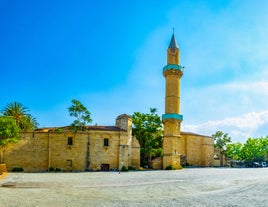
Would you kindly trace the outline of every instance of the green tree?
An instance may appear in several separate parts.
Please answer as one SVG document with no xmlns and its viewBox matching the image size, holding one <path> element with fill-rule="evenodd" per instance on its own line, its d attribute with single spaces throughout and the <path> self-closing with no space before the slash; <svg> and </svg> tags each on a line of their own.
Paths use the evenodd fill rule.
<svg viewBox="0 0 268 207">
<path fill-rule="evenodd" d="M 73 101 L 72 99 L 72 105 L 68 109 L 70 116 L 75 117 L 76 119 L 71 125 L 71 126 L 75 131 L 79 130 L 83 130 L 84 126 L 86 126 L 87 123 L 91 123 L 92 121 L 91 116 L 90 118 L 90 113 L 86 107 L 79 101 L 74 99 Z"/>
<path fill-rule="evenodd" d="M 268 159 L 268 136 L 266 136 L 266 137 L 261 139 L 261 148 L 263 153 L 262 154 L 264 160 L 267 161 Z"/>
<path fill-rule="evenodd" d="M 262 144 L 264 144 L 266 140 L 262 138 L 248 138 L 242 150 L 242 155 L 244 160 L 249 161 L 260 161 L 264 159 L 266 154 L 267 154 L 267 148 Z"/>
<path fill-rule="evenodd" d="M 220 156 L 222 157 L 220 159 L 221 163 L 221 167 L 223 164 L 223 155 L 226 155 L 226 148 L 227 144 L 231 142 L 231 139 L 232 138 L 228 137 L 228 133 L 225 133 L 225 134 L 221 131 L 217 131 L 216 133 L 212 135 L 212 136 L 214 140 L 214 146 L 216 150 L 217 148 L 220 152 Z"/>
<path fill-rule="evenodd" d="M 232 138 L 228 137 L 228 133 L 225 133 L 225 134 L 221 131 L 217 131 L 216 133 L 212 135 L 212 136 L 214 140 L 214 146 L 215 148 L 221 150 L 219 151 L 224 152 L 226 149 L 226 145 L 229 143 L 231 143 L 231 139 Z"/>
<path fill-rule="evenodd" d="M 20 129 L 16 122 L 16 121 L 13 117 L 9 116 L 0 116 L 0 163 L 4 162 L 3 161 L 3 154 L 6 147 L 7 147 L 8 143 L 16 143 L 18 140 L 20 132 Z"/>
<path fill-rule="evenodd" d="M 161 156 L 162 154 L 162 134 L 163 132 L 161 119 L 160 118 L 157 114 L 157 109 L 155 108 L 150 108 L 150 113 L 145 113 L 135 112 L 132 116 L 133 126 L 133 134 L 138 140 L 140 144 L 141 148 L 141 164 L 144 165 L 149 165 L 150 162 L 153 157 Z"/>
<path fill-rule="evenodd" d="M 29 113 L 29 109 L 22 104 L 18 102 L 8 103 L 7 105 L 1 112 L 3 116 L 10 116 L 14 118 L 16 122 L 16 123 L 22 131 L 32 130 L 37 128 L 38 124 L 35 118 Z"/>
<path fill-rule="evenodd" d="M 233 143 L 227 144 L 226 155 L 230 158 L 234 160 L 244 160 L 248 162 L 257 161 L 264 161 L 268 159 L 268 136 L 264 138 L 248 138 L 245 144 L 239 143 Z"/>
<path fill-rule="evenodd" d="M 239 142 L 235 143 L 231 143 L 227 144 L 226 149 L 226 155 L 227 157 L 232 159 L 233 160 L 243 160 L 242 149 L 243 151 L 243 144 Z"/>
</svg>

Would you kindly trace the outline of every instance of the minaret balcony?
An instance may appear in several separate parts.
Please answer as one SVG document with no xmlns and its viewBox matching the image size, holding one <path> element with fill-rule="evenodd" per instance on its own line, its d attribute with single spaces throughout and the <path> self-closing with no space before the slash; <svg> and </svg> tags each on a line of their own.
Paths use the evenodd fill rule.
<svg viewBox="0 0 268 207">
<path fill-rule="evenodd" d="M 183 119 L 183 115 L 179 114 L 171 113 L 167 114 L 163 114 L 162 116 L 162 120 L 169 119 L 176 119 L 180 121 L 184 120 Z"/>
<path fill-rule="evenodd" d="M 170 70 L 177 70 L 183 72 L 184 67 L 180 66 L 182 65 L 173 64 L 170 64 L 166 65 L 163 69 L 163 71 Z"/>
</svg>

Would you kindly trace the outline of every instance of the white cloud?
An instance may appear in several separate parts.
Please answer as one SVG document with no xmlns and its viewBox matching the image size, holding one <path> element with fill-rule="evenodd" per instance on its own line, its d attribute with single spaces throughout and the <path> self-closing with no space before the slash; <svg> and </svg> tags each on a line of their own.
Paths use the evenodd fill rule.
<svg viewBox="0 0 268 207">
<path fill-rule="evenodd" d="M 226 118 L 221 120 L 209 121 L 199 124 L 189 124 L 183 125 L 183 126 L 182 130 L 194 132 L 199 133 L 203 133 L 207 135 L 211 135 L 217 131 L 222 131 L 229 134 L 233 140 L 234 141 L 240 141 L 244 142 L 248 137 L 253 137 L 264 136 L 268 135 L 268 131 L 263 131 L 261 132 L 257 130 L 264 125 L 268 124 L 268 109 L 267 111 L 263 111 L 258 113 L 254 112 L 248 113 L 238 117 L 232 117 Z"/>
</svg>

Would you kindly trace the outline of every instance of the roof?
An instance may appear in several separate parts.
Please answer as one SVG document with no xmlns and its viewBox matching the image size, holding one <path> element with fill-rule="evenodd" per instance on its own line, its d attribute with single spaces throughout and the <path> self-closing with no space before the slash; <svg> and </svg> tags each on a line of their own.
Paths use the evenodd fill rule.
<svg viewBox="0 0 268 207">
<path fill-rule="evenodd" d="M 185 135 L 190 135 L 201 136 L 209 138 L 213 138 L 211 136 L 203 135 L 195 133 L 189 132 L 187 132 L 181 131 L 180 134 Z"/>
<path fill-rule="evenodd" d="M 177 42 L 175 38 L 174 33 L 173 33 L 169 46 L 169 48 L 179 48 Z"/>
<path fill-rule="evenodd" d="M 114 126 L 100 126 L 96 125 L 94 126 L 85 126 L 83 131 L 97 130 L 104 131 L 127 131 L 125 130 L 124 130 L 118 127 Z M 65 126 L 63 127 L 49 127 L 39 128 L 34 131 L 39 132 L 52 132 L 60 130 L 66 131 L 64 130 L 71 130 L 70 127 L 71 126 Z"/>
</svg>

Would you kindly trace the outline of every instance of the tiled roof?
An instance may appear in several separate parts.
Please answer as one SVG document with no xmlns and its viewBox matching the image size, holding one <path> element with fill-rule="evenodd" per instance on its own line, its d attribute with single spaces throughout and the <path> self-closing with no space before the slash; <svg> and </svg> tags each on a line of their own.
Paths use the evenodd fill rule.
<svg viewBox="0 0 268 207">
<path fill-rule="evenodd" d="M 181 131 L 180 134 L 185 135 L 192 135 L 201 136 L 209 138 L 213 138 L 211 136 L 203 135 L 195 133 L 189 132 L 185 132 Z"/>
<path fill-rule="evenodd" d="M 100 126 L 96 125 L 94 126 L 85 126 L 83 131 L 97 130 L 104 131 L 127 131 L 125 130 L 124 130 L 118 127 L 114 126 Z M 47 127 L 39 128 L 34 131 L 38 132 L 53 132 L 59 130 L 71 130 L 70 127 L 71 126 L 66 126 L 62 127 Z"/>
</svg>

